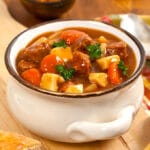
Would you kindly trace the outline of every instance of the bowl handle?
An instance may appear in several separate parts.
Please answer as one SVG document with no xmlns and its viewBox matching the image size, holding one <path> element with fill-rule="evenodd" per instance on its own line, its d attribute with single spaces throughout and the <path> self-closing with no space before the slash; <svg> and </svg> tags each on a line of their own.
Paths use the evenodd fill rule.
<svg viewBox="0 0 150 150">
<path fill-rule="evenodd" d="M 128 106 L 122 110 L 119 114 L 116 120 L 110 122 L 104 123 L 95 123 L 84 121 L 75 122 L 69 125 L 67 129 L 67 132 L 71 139 L 76 142 L 86 142 L 91 141 L 108 139 L 119 135 L 127 131 L 130 126 L 133 119 L 133 116 L 135 112 L 135 107 L 133 106 Z"/>
</svg>

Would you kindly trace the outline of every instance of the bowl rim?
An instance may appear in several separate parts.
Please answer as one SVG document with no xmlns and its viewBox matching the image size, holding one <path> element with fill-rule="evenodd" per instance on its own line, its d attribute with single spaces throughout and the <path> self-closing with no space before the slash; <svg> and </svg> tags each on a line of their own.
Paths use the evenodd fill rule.
<svg viewBox="0 0 150 150">
<path fill-rule="evenodd" d="M 80 97 L 78 98 L 92 97 L 104 95 L 117 91 L 125 87 L 135 81 L 140 75 L 144 66 L 145 62 L 145 52 L 143 47 L 139 40 L 131 34 L 123 29 L 114 25 L 106 23 L 93 20 L 83 20 L 73 19 L 69 19 L 67 20 L 60 20 L 50 21 L 38 24 L 27 29 L 23 31 L 19 34 L 11 41 L 6 49 L 4 59 L 6 67 L 9 73 L 14 79 L 27 88 L 40 93 L 48 95 L 64 97 L 70 97 L 75 98 Z M 11 66 L 10 57 L 10 53 L 13 46 L 16 41 L 20 36 L 26 32 L 41 26 L 48 24 L 60 22 L 65 22 L 72 21 L 90 22 L 94 22 L 104 24 L 110 26 L 119 30 L 125 34 L 135 43 L 139 50 L 140 56 L 141 56 L 139 64 L 136 70 L 132 76 L 127 80 L 118 85 L 108 89 L 101 91 L 92 92 L 86 93 L 77 94 L 69 93 L 65 93 L 49 91 L 33 85 L 21 78 L 19 74 L 14 70 L 12 64 Z M 80 25 L 79 26 L 80 28 Z"/>
</svg>

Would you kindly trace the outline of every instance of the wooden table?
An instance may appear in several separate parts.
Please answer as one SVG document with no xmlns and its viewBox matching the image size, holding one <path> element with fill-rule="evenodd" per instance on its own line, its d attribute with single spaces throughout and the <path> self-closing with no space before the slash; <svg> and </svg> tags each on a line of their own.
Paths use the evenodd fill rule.
<svg viewBox="0 0 150 150">
<path fill-rule="evenodd" d="M 63 15 L 62 18 L 68 18 L 85 19 L 89 19 L 104 15 L 113 13 L 115 14 L 122 13 L 126 13 L 131 12 L 139 14 L 150 14 L 150 11 L 149 0 L 92 0 L 77 0 L 72 8 L 72 9 Z M 9 10 L 15 19 L 26 26 L 31 26 L 40 22 L 42 22 L 42 20 L 36 18 L 26 11 L 22 5 L 21 4 L 19 0 L 5 0 L 8 5 Z"/>
<path fill-rule="evenodd" d="M 0 39 L 0 98 L 0 129 L 17 132 L 25 135 L 39 140 L 42 142 L 43 146 L 46 150 L 143 150 L 146 145 L 150 142 L 150 117 L 148 117 L 142 108 L 141 108 L 136 117 L 129 131 L 123 135 L 117 138 L 110 140 L 79 144 L 72 144 L 56 142 L 44 139 L 32 133 L 26 129 L 13 117 L 8 108 L 6 101 L 6 86 L 8 79 L 8 74 L 5 67 L 4 60 L 4 56 L 5 50 L 8 44 L 15 36 L 26 28 L 25 26 L 30 26 L 38 23 L 42 21 L 34 17 L 27 12 L 23 8 L 19 2 L 19 0 L 6 0 L 8 7 L 14 18 L 8 13 L 7 7 L 2 0 L 0 0 L 0 19 L 1 17 L 0 26 L 0 32 L 1 30 Z M 106 14 L 115 13 L 122 13 L 133 12 L 141 14 L 150 14 L 149 0 L 116 0 L 76 0 L 75 4 L 71 10 L 62 16 L 62 18 L 76 18 L 83 19 L 92 18 Z M 17 21 L 13 20 L 16 19 Z"/>
</svg>

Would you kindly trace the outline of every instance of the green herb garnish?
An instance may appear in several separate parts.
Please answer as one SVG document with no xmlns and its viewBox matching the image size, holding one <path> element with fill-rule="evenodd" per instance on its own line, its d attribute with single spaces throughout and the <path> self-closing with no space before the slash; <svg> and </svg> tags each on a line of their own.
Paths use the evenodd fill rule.
<svg viewBox="0 0 150 150">
<path fill-rule="evenodd" d="M 128 69 L 125 65 L 123 61 L 121 60 L 118 65 L 118 68 L 123 72 L 121 73 L 125 76 L 128 76 Z"/>
<path fill-rule="evenodd" d="M 62 77 L 63 76 L 64 79 L 67 80 L 71 79 L 73 76 L 75 72 L 75 69 L 73 68 L 67 69 L 62 65 L 58 65 L 57 64 L 56 69 L 59 73 Z"/>
<path fill-rule="evenodd" d="M 54 42 L 52 45 L 52 47 L 61 47 L 66 48 L 67 46 L 64 40 L 60 40 L 62 41 Z"/>
<path fill-rule="evenodd" d="M 88 45 L 87 48 L 87 49 L 89 53 L 89 55 L 92 61 L 93 60 L 99 58 L 101 54 L 101 50 L 100 45 L 99 43 L 96 43 L 92 45 Z"/>
</svg>

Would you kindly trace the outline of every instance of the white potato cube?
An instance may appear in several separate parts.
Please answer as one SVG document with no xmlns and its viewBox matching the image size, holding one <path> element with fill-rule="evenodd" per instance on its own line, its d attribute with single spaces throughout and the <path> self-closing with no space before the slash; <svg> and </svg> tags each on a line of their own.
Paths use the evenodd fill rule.
<svg viewBox="0 0 150 150">
<path fill-rule="evenodd" d="M 106 87 L 108 83 L 107 74 L 105 73 L 90 73 L 89 75 L 89 79 L 92 83 L 96 83 L 98 85 L 102 87 Z"/>
<path fill-rule="evenodd" d="M 76 85 L 68 85 L 70 86 L 66 89 L 65 93 L 74 93 L 78 94 L 83 93 L 83 84 L 78 84 Z"/>
<path fill-rule="evenodd" d="M 120 58 L 118 55 L 113 55 L 111 56 L 103 57 L 96 60 L 96 61 L 101 69 L 104 70 L 108 69 L 110 63 L 113 62 L 118 62 L 119 64 Z"/>
<path fill-rule="evenodd" d="M 63 83 L 65 80 L 60 75 L 52 73 L 44 73 L 42 76 L 41 80 L 40 87 L 47 90 L 56 91 L 54 92 L 58 91 L 58 85 L 59 83 Z"/>
<path fill-rule="evenodd" d="M 73 57 L 73 56 L 72 52 L 71 47 L 65 47 L 67 48 L 59 47 L 55 47 L 57 48 L 53 48 L 50 52 L 50 53 L 55 55 L 59 57 L 65 61 L 71 60 Z"/>
</svg>

